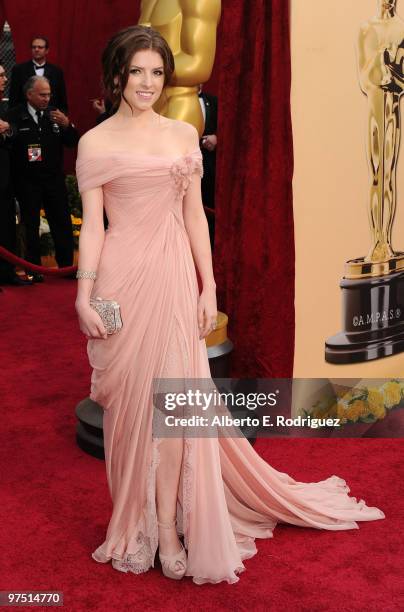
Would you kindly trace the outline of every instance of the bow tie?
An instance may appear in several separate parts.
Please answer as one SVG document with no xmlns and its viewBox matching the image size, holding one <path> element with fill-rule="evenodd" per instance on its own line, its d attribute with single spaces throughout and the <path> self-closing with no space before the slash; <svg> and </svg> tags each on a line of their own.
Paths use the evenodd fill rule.
<svg viewBox="0 0 404 612">
<path fill-rule="evenodd" d="M 34 66 L 35 70 L 37 70 L 45 68 L 45 66 L 46 64 L 41 65 L 43 66 L 36 65 L 34 62 Z"/>
<path fill-rule="evenodd" d="M 199 92 L 198 95 L 198 97 L 203 97 L 203 93 L 201 92 Z"/>
</svg>

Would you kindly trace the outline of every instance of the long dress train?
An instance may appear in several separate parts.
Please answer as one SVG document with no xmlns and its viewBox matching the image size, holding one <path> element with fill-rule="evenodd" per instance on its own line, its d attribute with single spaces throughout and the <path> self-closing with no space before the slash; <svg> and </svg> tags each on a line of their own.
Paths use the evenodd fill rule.
<svg viewBox="0 0 404 612">
<path fill-rule="evenodd" d="M 201 151 L 197 150 L 177 158 L 105 151 L 79 156 L 76 167 L 80 193 L 100 185 L 103 189 L 105 209 L 109 220 L 92 295 L 117 300 L 121 306 L 123 329 L 106 340 L 89 340 L 87 351 L 92 370 L 90 398 L 102 405 L 106 470 L 113 508 L 105 540 L 91 555 L 96 561 L 105 563 L 111 560 L 114 568 L 124 572 L 143 573 L 153 566 L 158 543 L 155 497 L 156 471 L 160 458 L 159 439 L 153 437 L 153 378 L 210 379 L 210 372 L 205 340 L 200 340 L 197 319 L 198 288 L 194 263 L 182 213 L 183 197 L 195 173 L 203 176 Z M 358 529 L 357 522 L 384 518 L 383 512 L 349 496 L 349 488 L 341 478 L 334 476 L 318 483 L 302 483 L 273 468 L 260 457 L 244 437 L 185 437 L 177 506 L 177 527 L 188 553 L 187 575 L 196 583 L 237 582 L 245 567 L 242 561 L 256 554 L 255 538 L 271 538 L 277 522 L 329 530 Z"/>
</svg>

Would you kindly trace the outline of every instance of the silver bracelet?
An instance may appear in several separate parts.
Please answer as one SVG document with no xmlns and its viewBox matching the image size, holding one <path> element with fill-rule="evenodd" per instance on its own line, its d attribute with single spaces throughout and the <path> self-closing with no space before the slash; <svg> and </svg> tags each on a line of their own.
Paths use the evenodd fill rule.
<svg viewBox="0 0 404 612">
<path fill-rule="evenodd" d="M 96 272 L 92 271 L 87 271 L 77 270 L 76 274 L 76 278 L 79 279 L 81 278 L 84 279 L 86 278 L 94 280 L 96 279 Z"/>
</svg>

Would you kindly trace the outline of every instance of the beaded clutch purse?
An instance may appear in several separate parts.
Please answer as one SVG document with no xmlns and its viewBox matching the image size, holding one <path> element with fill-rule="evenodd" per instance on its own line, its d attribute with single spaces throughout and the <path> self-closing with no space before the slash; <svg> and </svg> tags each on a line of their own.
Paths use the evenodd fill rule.
<svg viewBox="0 0 404 612">
<path fill-rule="evenodd" d="M 108 300 L 98 297 L 94 299 L 90 299 L 90 305 L 100 316 L 104 326 L 108 334 L 113 334 L 118 332 L 123 327 L 120 310 L 120 305 L 115 300 Z"/>
</svg>

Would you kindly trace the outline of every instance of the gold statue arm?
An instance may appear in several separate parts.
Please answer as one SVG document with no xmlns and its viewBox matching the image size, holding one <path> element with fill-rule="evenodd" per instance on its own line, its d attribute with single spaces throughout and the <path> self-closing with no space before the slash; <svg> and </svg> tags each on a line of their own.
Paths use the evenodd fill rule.
<svg viewBox="0 0 404 612">
<path fill-rule="evenodd" d="M 392 81 L 392 74 L 385 62 L 386 51 L 389 52 L 388 48 L 377 45 L 376 34 L 370 30 L 366 25 L 360 31 L 358 43 L 358 52 L 359 78 L 361 87 L 364 93 L 368 93 L 369 89 L 378 88 L 389 85 Z"/>
<path fill-rule="evenodd" d="M 220 18 L 221 6 L 221 0 L 178 0 L 182 11 L 183 19 L 181 30 L 181 51 L 175 55 L 176 74 L 181 75 L 181 86 L 195 86 L 195 75 L 198 75 L 198 82 L 206 82 L 210 77 L 215 55 L 212 51 L 216 45 L 217 24 Z M 175 76 L 172 85 L 176 85 Z"/>
</svg>

